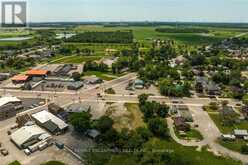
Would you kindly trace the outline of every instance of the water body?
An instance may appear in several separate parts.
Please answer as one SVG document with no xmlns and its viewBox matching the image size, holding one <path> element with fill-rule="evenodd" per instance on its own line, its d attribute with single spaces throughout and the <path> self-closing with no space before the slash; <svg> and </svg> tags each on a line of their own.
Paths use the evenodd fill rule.
<svg viewBox="0 0 248 165">
<path fill-rule="evenodd" d="M 56 39 L 60 39 L 67 38 L 65 39 L 72 38 L 70 37 L 77 35 L 73 33 L 70 33 L 66 34 L 62 33 L 60 34 L 56 34 Z"/>
<path fill-rule="evenodd" d="M 12 37 L 8 38 L 0 38 L 0 41 L 23 41 L 31 39 L 33 37 Z"/>
</svg>

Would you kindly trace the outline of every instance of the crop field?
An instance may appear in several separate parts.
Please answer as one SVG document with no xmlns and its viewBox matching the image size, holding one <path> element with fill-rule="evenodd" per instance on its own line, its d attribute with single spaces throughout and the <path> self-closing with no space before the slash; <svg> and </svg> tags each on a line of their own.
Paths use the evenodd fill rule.
<svg viewBox="0 0 248 165">
<path fill-rule="evenodd" d="M 0 30 L 0 38 L 7 38 L 14 37 L 27 36 L 32 34 L 32 32 L 26 30 L 16 31 L 8 31 Z"/>
<path fill-rule="evenodd" d="M 244 29 L 232 28 L 216 28 L 200 27 L 203 28 L 207 29 L 211 32 L 209 33 L 163 33 L 155 31 L 156 27 L 131 27 L 133 26 L 127 27 L 106 27 L 95 25 L 91 25 L 87 26 L 80 26 L 76 28 L 75 29 L 76 32 L 91 31 L 107 31 L 128 30 L 132 30 L 135 38 L 137 40 L 144 43 L 149 43 L 153 41 L 155 39 L 172 39 L 180 43 L 185 44 L 196 45 L 209 44 L 221 41 L 222 40 L 229 37 L 233 37 L 237 35 L 245 32 L 245 30 Z M 200 28 L 198 27 L 191 27 L 194 28 Z M 169 27 L 167 26 L 161 26 L 164 27 Z"/>
<path fill-rule="evenodd" d="M 48 63 L 52 64 L 78 64 L 89 61 L 94 61 L 99 60 L 103 57 L 99 56 L 82 56 L 76 55 L 73 55 L 69 56 L 62 56 L 64 57 L 58 56 L 62 58 L 55 59 L 52 61 Z"/>
</svg>

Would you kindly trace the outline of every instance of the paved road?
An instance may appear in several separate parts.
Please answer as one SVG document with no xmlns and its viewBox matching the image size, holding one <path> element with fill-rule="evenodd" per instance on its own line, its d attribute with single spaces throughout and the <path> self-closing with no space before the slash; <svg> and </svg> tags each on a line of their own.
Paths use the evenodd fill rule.
<svg viewBox="0 0 248 165">
<path fill-rule="evenodd" d="M 219 154 L 226 156 L 228 156 L 241 161 L 244 163 L 248 163 L 248 157 L 247 155 L 243 155 L 237 152 L 232 151 L 218 144 L 217 140 L 221 135 L 221 133 L 215 124 L 209 116 L 207 112 L 203 111 L 202 107 L 198 106 L 190 106 L 189 108 L 193 116 L 195 123 L 199 125 L 199 126 L 197 129 L 200 131 L 204 138 L 204 143 L 208 144 L 212 151 L 218 155 Z"/>
<path fill-rule="evenodd" d="M 98 101 L 107 102 L 138 102 L 137 96 L 123 95 L 104 95 L 102 100 L 97 100 L 97 94 L 102 93 L 105 89 L 116 86 L 125 84 L 126 82 L 136 78 L 136 73 L 131 73 L 119 78 L 88 89 L 82 89 L 77 92 L 59 92 L 35 91 L 6 90 L 0 89 L 0 95 L 8 93 L 15 96 L 19 97 L 36 98 L 43 98 L 48 99 L 52 101 L 61 106 L 64 106 L 72 103 L 77 100 L 86 100 L 100 102 Z M 222 135 L 218 129 L 207 113 L 202 110 L 202 106 L 209 104 L 212 100 L 208 98 L 181 98 L 175 100 L 179 101 L 183 101 L 182 105 L 187 105 L 189 106 L 196 123 L 199 125 L 199 130 L 202 134 L 204 138 L 203 142 L 188 142 L 177 139 L 175 135 L 171 132 L 173 138 L 179 143 L 183 145 L 190 146 L 201 146 L 205 144 L 209 145 L 215 153 L 220 153 L 224 155 L 227 155 L 234 158 L 242 161 L 248 163 L 248 157 L 235 152 L 229 150 L 223 147 L 216 143 L 216 139 Z M 167 97 L 159 96 L 152 96 L 148 99 L 165 103 L 170 105 L 174 99 L 171 99 Z M 231 105 L 235 106 L 235 104 L 240 102 L 234 100 L 228 99 L 224 100 L 228 100 Z M 219 102 L 223 99 L 218 99 Z M 170 120 L 169 121 L 169 125 L 171 125 Z"/>
<path fill-rule="evenodd" d="M 183 140 L 178 138 L 175 133 L 174 128 L 174 124 L 172 119 L 171 118 L 167 118 L 167 122 L 171 137 L 178 143 L 184 146 L 196 146 L 200 147 L 204 146 L 208 144 L 206 140 L 205 139 L 203 140 L 198 142 L 194 140 Z"/>
</svg>

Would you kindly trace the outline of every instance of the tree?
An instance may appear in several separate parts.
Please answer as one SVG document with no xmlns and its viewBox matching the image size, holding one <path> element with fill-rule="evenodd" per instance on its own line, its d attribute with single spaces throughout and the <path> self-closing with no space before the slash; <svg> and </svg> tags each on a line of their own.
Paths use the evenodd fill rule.
<svg viewBox="0 0 248 165">
<path fill-rule="evenodd" d="M 154 119 L 150 119 L 148 123 L 148 127 L 152 133 L 156 136 L 163 138 L 164 138 L 168 137 L 168 133 L 167 126 L 166 122 L 162 119 L 158 118 L 152 118 Z"/>
<path fill-rule="evenodd" d="M 245 143 L 245 145 L 242 145 L 241 149 L 241 153 L 246 154 L 248 154 L 248 147 Z"/>
<path fill-rule="evenodd" d="M 80 81 L 81 80 L 81 76 L 79 72 L 73 72 L 72 75 L 73 80 L 76 81 Z"/>
<path fill-rule="evenodd" d="M 102 116 L 97 122 L 96 127 L 101 133 L 104 133 L 112 128 L 114 122 L 113 121 L 110 117 L 106 116 Z"/>
<path fill-rule="evenodd" d="M 149 96 L 146 94 L 142 94 L 138 96 L 139 102 L 140 105 L 146 104 L 145 103 L 147 100 Z"/>
<path fill-rule="evenodd" d="M 87 130 L 91 128 L 91 114 L 88 112 L 82 112 L 80 113 L 75 113 L 70 116 L 69 120 L 70 122 L 73 126 L 76 131 L 80 133 L 84 133 Z"/>
</svg>

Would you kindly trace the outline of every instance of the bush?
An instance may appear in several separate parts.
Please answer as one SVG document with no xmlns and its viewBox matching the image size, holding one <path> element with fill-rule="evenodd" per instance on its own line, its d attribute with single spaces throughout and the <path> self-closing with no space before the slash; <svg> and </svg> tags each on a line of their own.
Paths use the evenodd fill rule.
<svg viewBox="0 0 248 165">
<path fill-rule="evenodd" d="M 248 146 L 247 145 L 243 145 L 241 148 L 241 153 L 244 154 L 248 154 Z"/>
<path fill-rule="evenodd" d="M 150 119 L 148 123 L 148 126 L 150 130 L 155 136 L 163 138 L 169 137 L 168 136 L 167 124 L 163 119 L 157 118 L 153 118 L 155 119 Z"/>
</svg>

